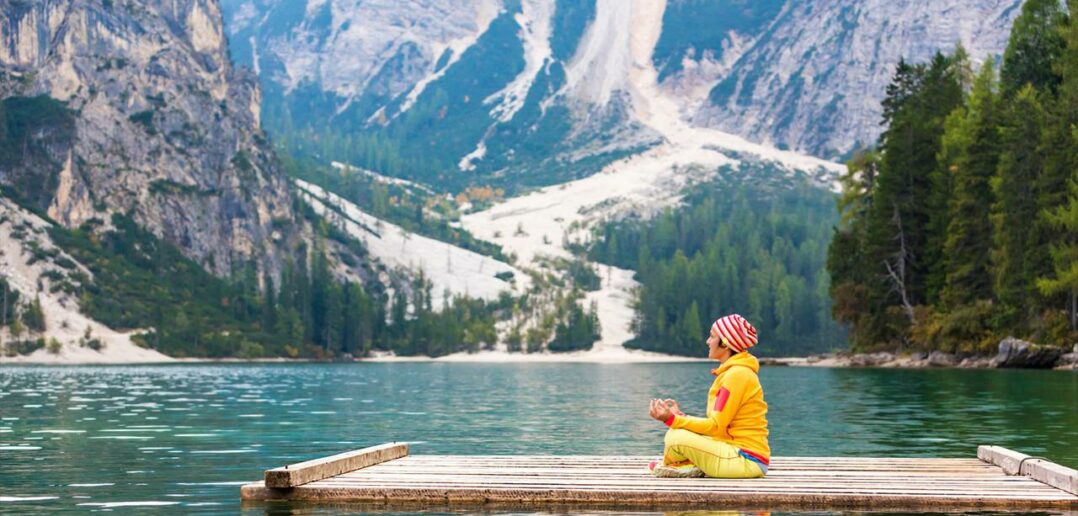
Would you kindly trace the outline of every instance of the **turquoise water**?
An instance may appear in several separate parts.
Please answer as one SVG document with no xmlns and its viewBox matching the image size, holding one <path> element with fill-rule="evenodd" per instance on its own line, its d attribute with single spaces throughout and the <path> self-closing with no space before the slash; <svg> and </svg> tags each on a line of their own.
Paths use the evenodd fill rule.
<svg viewBox="0 0 1078 516">
<path fill-rule="evenodd" d="M 646 416 L 650 397 L 675 397 L 689 413 L 701 413 L 711 378 L 707 363 L 611 365 L 591 364 L 517 364 L 359 363 L 355 364 L 288 364 L 73 367 L 0 367 L 0 512 L 23 513 L 50 510 L 131 510 L 221 513 L 240 512 L 239 485 L 258 479 L 266 468 L 389 441 L 411 441 L 413 454 L 616 454 L 653 455 L 659 453 L 664 427 Z M 1078 373 L 1056 371 L 828 369 L 767 367 L 760 374 L 770 408 L 771 445 L 774 455 L 924 456 L 973 457 L 978 444 L 997 444 L 1078 467 Z M 242 507 L 246 513 L 276 512 L 280 508 Z"/>
</svg>

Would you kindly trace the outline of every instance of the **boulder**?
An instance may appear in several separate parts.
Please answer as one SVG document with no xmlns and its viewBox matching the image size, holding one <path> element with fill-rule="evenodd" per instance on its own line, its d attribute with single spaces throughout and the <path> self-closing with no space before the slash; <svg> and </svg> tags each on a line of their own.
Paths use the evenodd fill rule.
<svg viewBox="0 0 1078 516">
<path fill-rule="evenodd" d="M 932 367 L 954 367 L 958 364 L 958 360 L 954 354 L 938 351 L 932 351 L 927 358 L 927 364 Z"/>
<path fill-rule="evenodd" d="M 1062 349 L 1058 347 L 1039 345 L 1011 337 L 1007 337 L 1000 342 L 997 355 L 992 359 L 991 366 L 999 368 L 1053 368 L 1059 360 L 1062 354 Z"/>
<path fill-rule="evenodd" d="M 1078 344 L 1075 344 L 1071 352 L 1067 353 L 1061 355 L 1059 360 L 1056 364 L 1055 368 L 1072 369 L 1078 369 Z"/>
<path fill-rule="evenodd" d="M 982 356 L 970 356 L 962 359 L 958 366 L 962 368 L 986 368 L 992 366 L 992 357 Z"/>
<path fill-rule="evenodd" d="M 892 353 L 884 352 L 875 352 L 877 353 L 860 354 L 852 355 L 849 359 L 849 365 L 853 367 L 876 367 L 894 361 L 895 357 Z"/>
</svg>

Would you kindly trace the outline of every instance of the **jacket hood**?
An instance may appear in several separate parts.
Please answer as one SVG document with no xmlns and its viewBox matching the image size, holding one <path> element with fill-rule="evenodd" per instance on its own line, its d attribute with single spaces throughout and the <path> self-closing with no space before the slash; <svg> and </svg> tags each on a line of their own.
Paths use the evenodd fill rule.
<svg viewBox="0 0 1078 516">
<path fill-rule="evenodd" d="M 757 374 L 759 370 L 759 362 L 757 358 L 748 352 L 744 351 L 736 354 L 721 364 L 719 368 L 712 370 L 712 374 L 717 375 L 721 374 L 732 367 L 738 366 L 747 367 Z"/>
</svg>

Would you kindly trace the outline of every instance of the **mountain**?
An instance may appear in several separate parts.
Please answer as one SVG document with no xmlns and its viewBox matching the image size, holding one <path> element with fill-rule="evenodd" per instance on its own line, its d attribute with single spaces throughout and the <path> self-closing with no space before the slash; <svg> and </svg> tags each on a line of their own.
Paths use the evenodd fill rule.
<svg viewBox="0 0 1078 516">
<path fill-rule="evenodd" d="M 877 139 L 882 94 L 899 58 L 921 62 L 937 51 L 949 52 L 960 42 L 977 61 L 1001 52 L 1021 0 L 952 0 L 932 2 L 746 0 L 700 1 L 447 0 L 399 2 L 346 0 L 222 0 L 233 59 L 251 66 L 262 80 L 267 128 L 303 151 L 453 188 L 490 182 L 511 188 L 550 184 L 591 174 L 611 162 L 677 137 L 655 125 L 657 116 L 678 119 L 695 128 L 714 128 L 755 142 L 834 159 Z"/>
<path fill-rule="evenodd" d="M 348 299 L 354 303 L 381 296 L 381 277 L 389 284 L 396 277 L 366 258 L 362 245 L 344 238 L 329 238 L 315 215 L 294 197 L 290 181 L 260 125 L 261 96 L 256 76 L 233 66 L 229 58 L 219 6 L 214 0 L 64 0 L 33 2 L 0 0 L 0 233 L 5 237 L 0 267 L 2 317 L 0 340 L 6 354 L 25 354 L 42 348 L 73 361 L 166 359 L 154 349 L 175 355 L 285 354 L 288 349 L 307 354 L 316 337 L 310 318 L 297 317 L 290 334 L 268 326 L 276 311 L 309 313 L 314 295 L 273 303 L 272 295 L 295 264 L 322 263 L 332 274 L 307 281 L 306 270 L 296 282 L 296 290 L 333 283 L 366 283 L 369 289 Z M 255 306 L 266 306 L 261 324 Z"/>
<path fill-rule="evenodd" d="M 689 103 L 693 123 L 735 133 L 751 140 L 829 158 L 843 156 L 859 147 L 874 143 L 882 128 L 880 101 L 900 59 L 910 62 L 925 62 L 937 52 L 951 53 L 957 44 L 963 45 L 976 63 L 1003 53 L 1011 27 L 1020 10 L 1022 0 L 945 0 L 932 2 L 877 0 L 742 1 L 709 2 L 686 0 L 668 2 L 663 27 L 681 27 L 664 33 L 655 50 L 665 87 L 681 92 Z"/>
<path fill-rule="evenodd" d="M 281 245 L 295 216 L 287 183 L 260 128 L 260 96 L 255 76 L 234 67 L 229 59 L 217 3 L 210 0 L 180 0 L 145 3 L 117 0 L 70 0 L 31 2 L 4 0 L 0 4 L 0 97 L 7 99 L 8 125 L 15 128 L 22 99 L 36 98 L 37 106 L 24 108 L 27 124 L 40 124 L 39 130 L 26 130 L 0 165 L 0 180 L 15 196 L 70 229 L 93 219 L 108 221 L 113 213 L 129 213 L 136 222 L 221 277 L 252 259 L 277 272 L 287 253 Z M 49 113 L 58 124 L 35 117 L 34 113 Z"/>
</svg>

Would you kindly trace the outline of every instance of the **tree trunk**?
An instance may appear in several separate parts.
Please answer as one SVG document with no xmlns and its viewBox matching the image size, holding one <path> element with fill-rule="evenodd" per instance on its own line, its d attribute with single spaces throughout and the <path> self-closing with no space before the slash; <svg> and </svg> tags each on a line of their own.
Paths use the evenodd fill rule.
<svg viewBox="0 0 1078 516">
<path fill-rule="evenodd" d="M 900 232 L 896 237 L 899 243 L 899 251 L 894 255 L 895 263 L 893 267 L 889 260 L 883 261 L 893 285 L 893 290 L 899 294 L 905 312 L 911 326 L 916 324 L 915 313 L 907 290 L 906 279 L 907 264 L 910 260 L 910 253 L 907 247 L 900 212 L 894 204 L 893 221 Z"/>
</svg>

